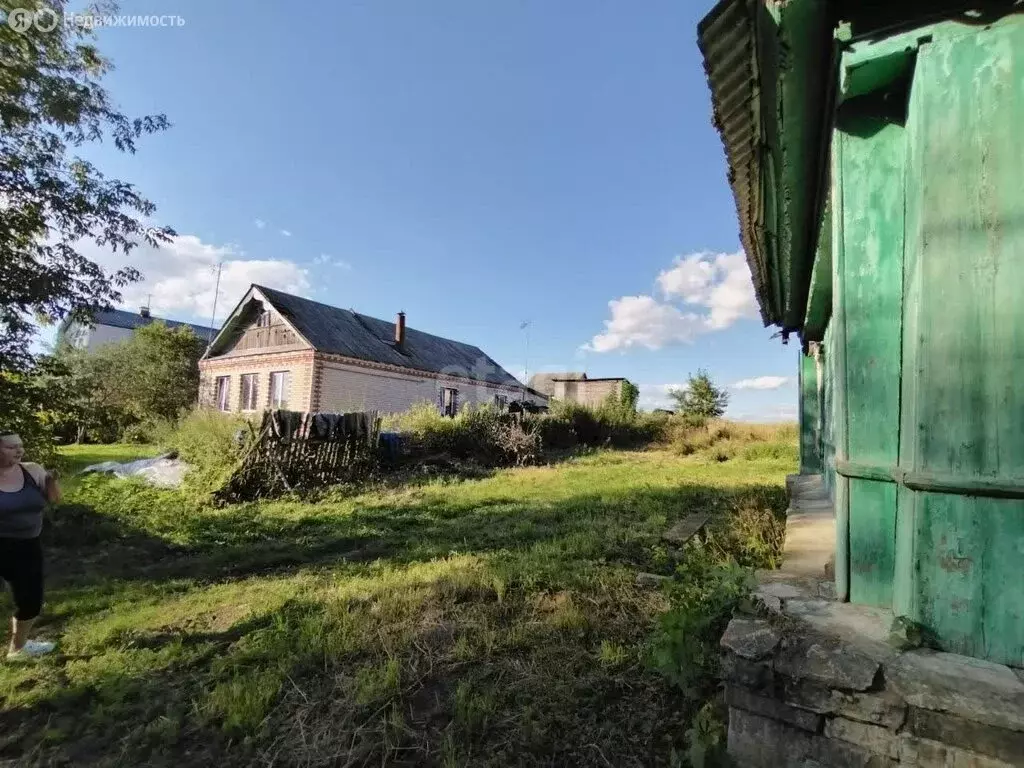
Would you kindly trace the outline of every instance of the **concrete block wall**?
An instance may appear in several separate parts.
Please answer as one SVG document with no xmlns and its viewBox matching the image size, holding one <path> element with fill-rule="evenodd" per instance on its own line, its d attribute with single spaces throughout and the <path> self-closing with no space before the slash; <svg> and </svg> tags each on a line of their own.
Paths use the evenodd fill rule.
<svg viewBox="0 0 1024 768">
<path fill-rule="evenodd" d="M 590 380 L 561 381 L 554 382 L 553 398 L 577 403 L 585 406 L 594 407 L 600 406 L 612 394 L 618 396 L 621 392 L 622 380 L 602 380 L 598 379 Z"/>
</svg>

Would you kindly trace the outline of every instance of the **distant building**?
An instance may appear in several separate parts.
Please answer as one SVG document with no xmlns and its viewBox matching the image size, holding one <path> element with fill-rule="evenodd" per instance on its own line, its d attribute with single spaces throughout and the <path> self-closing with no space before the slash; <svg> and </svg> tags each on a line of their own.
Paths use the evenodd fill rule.
<svg viewBox="0 0 1024 768">
<path fill-rule="evenodd" d="M 536 373 L 530 380 L 529 384 L 531 388 L 554 400 L 572 402 L 591 407 L 595 407 L 606 401 L 609 396 L 621 397 L 624 385 L 627 379 L 619 377 L 603 378 L 588 378 L 586 372 Z"/>
<path fill-rule="evenodd" d="M 92 324 L 75 321 L 65 320 L 58 329 L 57 343 L 65 342 L 77 348 L 92 351 L 105 344 L 122 341 L 130 337 L 135 329 L 157 321 L 163 322 L 169 329 L 186 326 L 191 328 L 197 337 L 205 341 L 213 340 L 218 330 L 208 327 L 151 316 L 149 309 L 145 307 L 137 313 L 119 309 L 97 312 Z"/>
<path fill-rule="evenodd" d="M 435 403 L 443 415 L 453 415 L 465 404 L 491 404 L 503 409 L 520 400 L 539 406 L 547 405 L 547 398 L 526 387 L 476 346 L 429 334 L 406 326 L 405 313 L 398 313 L 394 323 L 259 286 L 254 284 L 233 310 L 201 362 L 200 405 L 227 411 L 255 412 L 269 408 L 340 413 L 358 411 L 400 412 L 422 402 Z"/>
</svg>

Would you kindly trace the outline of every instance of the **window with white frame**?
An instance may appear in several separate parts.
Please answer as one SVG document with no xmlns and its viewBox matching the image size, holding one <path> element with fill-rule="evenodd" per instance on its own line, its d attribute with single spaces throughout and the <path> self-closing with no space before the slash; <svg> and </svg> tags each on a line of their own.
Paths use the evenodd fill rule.
<svg viewBox="0 0 1024 768">
<path fill-rule="evenodd" d="M 255 373 L 241 374 L 241 390 L 240 407 L 242 411 L 252 411 L 256 410 L 258 397 L 257 382 L 258 384 L 258 375 Z"/>
<path fill-rule="evenodd" d="M 215 393 L 217 409 L 221 411 L 228 411 L 230 406 L 230 376 L 221 376 L 216 378 Z"/>
<path fill-rule="evenodd" d="M 506 409 L 508 402 L 508 396 L 499 394 L 494 396 L 494 402 L 497 407 L 501 409 Z"/>
<path fill-rule="evenodd" d="M 454 388 L 442 388 L 440 394 L 440 399 L 441 415 L 448 417 L 453 417 L 457 414 L 458 402 L 457 404 L 458 390 Z"/>
<path fill-rule="evenodd" d="M 287 409 L 290 386 L 290 371 L 278 371 L 270 373 L 269 407 L 275 409 Z"/>
</svg>

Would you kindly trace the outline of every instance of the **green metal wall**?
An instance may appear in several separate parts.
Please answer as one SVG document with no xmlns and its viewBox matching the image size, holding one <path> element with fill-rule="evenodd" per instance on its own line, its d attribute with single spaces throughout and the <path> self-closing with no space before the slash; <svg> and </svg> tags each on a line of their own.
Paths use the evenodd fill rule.
<svg viewBox="0 0 1024 768">
<path fill-rule="evenodd" d="M 1024 18 L 1018 16 L 991 27 L 944 24 L 912 40 L 917 50 L 904 120 L 879 112 L 879 100 L 852 100 L 842 107 L 832 145 L 833 315 L 826 336 L 826 386 L 832 376 L 834 422 L 823 430 L 823 444 L 835 440 L 837 524 L 848 533 L 848 596 L 855 602 L 889 607 L 928 626 L 946 650 L 1024 666 L 1024 358 L 1024 58 Z M 837 550 L 837 569 L 845 559 Z"/>
</svg>

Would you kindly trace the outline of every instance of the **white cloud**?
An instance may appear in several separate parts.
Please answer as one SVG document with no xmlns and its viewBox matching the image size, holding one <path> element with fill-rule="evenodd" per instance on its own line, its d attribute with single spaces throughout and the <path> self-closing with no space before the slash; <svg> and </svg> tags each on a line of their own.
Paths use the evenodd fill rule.
<svg viewBox="0 0 1024 768">
<path fill-rule="evenodd" d="M 89 256 L 107 268 L 118 268 L 129 262 L 143 272 L 143 280 L 122 290 L 124 306 L 140 307 L 149 301 L 153 313 L 175 319 L 194 317 L 208 321 L 213 309 L 218 263 L 222 262 L 217 317 L 220 322 L 253 282 L 292 293 L 309 294 L 310 286 L 307 271 L 294 262 L 286 260 L 248 260 L 236 245 L 210 245 L 194 235 L 179 235 L 158 249 L 145 245 L 135 248 L 128 257 L 83 244 L 81 249 L 90 251 Z"/>
<path fill-rule="evenodd" d="M 344 260 L 337 259 L 332 262 L 332 265 L 336 268 L 348 271 L 352 269 L 352 264 Z"/>
<path fill-rule="evenodd" d="M 675 401 L 670 397 L 670 392 L 676 390 L 685 390 L 687 387 L 686 383 L 668 384 L 638 384 L 639 391 L 638 406 L 644 410 L 663 409 L 675 409 Z"/>
<path fill-rule="evenodd" d="M 292 232 L 286 229 L 280 229 L 279 231 L 282 236 L 286 237 L 290 237 L 292 236 Z"/>
<path fill-rule="evenodd" d="M 752 390 L 773 390 L 781 388 L 789 384 L 793 380 L 789 377 L 773 376 L 760 376 L 741 380 L 733 384 L 733 388 L 739 390 L 747 389 Z"/>
<path fill-rule="evenodd" d="M 258 218 L 254 220 L 254 224 L 258 229 L 262 229 L 266 227 L 266 222 L 263 220 Z"/>
<path fill-rule="evenodd" d="M 681 297 L 684 302 L 708 308 L 706 320 L 709 330 L 717 330 L 727 328 L 741 318 L 756 318 L 758 314 L 756 300 L 747 263 L 742 251 L 731 254 L 702 252 L 682 257 L 677 257 L 672 268 L 661 273 L 656 280 L 665 298 Z"/>
<path fill-rule="evenodd" d="M 605 329 L 584 346 L 587 351 L 605 352 L 639 346 L 656 350 L 668 345 L 692 341 L 699 334 L 726 329 L 741 318 L 757 318 L 757 306 L 748 267 L 742 252 L 729 254 L 723 253 L 700 252 L 676 258 L 672 267 L 657 275 L 656 282 L 661 294 L 661 299 L 648 295 L 622 297 L 609 302 L 612 317 L 605 321 Z"/>
<path fill-rule="evenodd" d="M 605 321 L 605 329 L 584 346 L 587 351 L 606 352 L 638 346 L 656 350 L 668 344 L 690 341 L 702 330 L 703 321 L 699 315 L 692 313 L 684 313 L 676 306 L 658 301 L 650 296 L 626 296 L 609 302 L 612 317 Z"/>
<path fill-rule="evenodd" d="M 798 420 L 798 408 L 794 405 L 775 405 L 759 409 L 733 413 L 730 409 L 726 416 L 732 420 L 759 423 L 789 422 Z"/>
</svg>

